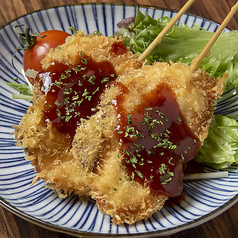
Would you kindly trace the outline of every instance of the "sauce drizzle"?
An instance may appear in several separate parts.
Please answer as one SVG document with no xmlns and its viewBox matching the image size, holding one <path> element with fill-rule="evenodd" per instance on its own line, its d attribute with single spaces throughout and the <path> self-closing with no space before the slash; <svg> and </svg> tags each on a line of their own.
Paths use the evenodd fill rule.
<svg viewBox="0 0 238 238">
<path fill-rule="evenodd" d="M 127 92 L 127 88 L 121 84 L 121 93 L 116 97 L 115 108 L 117 113 L 118 123 L 115 131 L 120 147 L 120 151 L 123 155 L 123 166 L 127 171 L 131 179 L 150 187 L 155 193 L 162 193 L 170 197 L 178 196 L 182 192 L 183 184 L 183 170 L 186 163 L 194 158 L 200 147 L 200 142 L 193 134 L 187 125 L 181 112 L 179 106 L 173 93 L 167 85 L 163 83 L 150 92 L 143 96 L 143 101 L 138 105 L 134 109 L 129 115 L 123 107 L 124 96 Z"/>
<path fill-rule="evenodd" d="M 127 49 L 125 45 L 124 45 L 122 41 L 118 41 L 120 42 L 116 42 L 112 44 L 111 49 L 110 51 L 114 53 L 115 55 L 120 56 L 118 55 L 122 55 L 126 53 L 127 53 Z"/>
<path fill-rule="evenodd" d="M 116 79 L 116 73 L 114 68 L 111 63 L 106 61 L 102 62 L 96 62 L 89 56 L 81 52 L 75 65 L 66 65 L 60 62 L 53 62 L 51 66 L 45 71 L 40 72 L 37 76 L 36 80 L 40 82 L 41 91 L 46 95 L 45 105 L 45 115 L 46 123 L 52 122 L 54 127 L 55 127 L 61 132 L 68 134 L 73 140 L 77 126 L 82 118 L 88 118 L 96 112 L 96 107 L 99 102 L 101 93 L 103 92 L 110 82 Z"/>
</svg>

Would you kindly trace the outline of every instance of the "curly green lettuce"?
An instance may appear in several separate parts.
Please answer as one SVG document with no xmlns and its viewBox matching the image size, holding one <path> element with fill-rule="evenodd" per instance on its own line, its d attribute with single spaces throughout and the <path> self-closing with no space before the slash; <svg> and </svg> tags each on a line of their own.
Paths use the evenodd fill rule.
<svg viewBox="0 0 238 238">
<path fill-rule="evenodd" d="M 186 63 L 190 64 L 195 57 L 199 54 L 211 38 L 214 33 L 205 30 L 195 25 L 191 28 L 184 24 L 180 26 L 174 25 L 166 35 L 160 44 L 156 46 L 154 50 L 150 53 L 146 59 L 150 63 L 157 61 L 169 62 L 169 61 Z M 203 67 L 209 73 L 211 77 L 216 77 L 221 76 L 227 71 L 229 75 L 226 81 L 227 89 L 234 87 L 238 90 L 238 31 L 231 31 L 222 33 L 210 50 L 210 55 L 202 60 L 200 67 Z M 137 13 L 134 24 L 126 29 L 124 28 L 119 29 L 115 34 L 117 36 L 123 36 L 125 45 L 129 46 L 134 53 L 142 53 L 151 43 L 171 19 L 168 17 L 159 18 L 158 20 L 151 18 L 148 14 L 144 15 L 137 8 Z"/>
<path fill-rule="evenodd" d="M 30 88 L 28 84 L 22 84 L 15 82 L 6 82 L 7 85 L 13 88 L 18 91 L 20 92 L 18 93 L 25 95 L 32 96 L 31 88 Z"/>
<path fill-rule="evenodd" d="M 209 133 L 198 153 L 196 157 L 195 156 L 195 161 L 216 169 L 223 169 L 229 167 L 233 164 L 238 164 L 238 122 L 234 118 L 225 116 L 217 115 L 213 115 L 213 120 L 209 128 Z"/>
<path fill-rule="evenodd" d="M 32 93 L 32 91 L 29 85 L 27 84 L 22 84 L 15 82 L 6 82 L 7 85 L 13 88 L 19 92 L 19 94 L 12 94 L 12 98 L 15 99 L 23 99 L 31 101 L 33 96 Z"/>
</svg>

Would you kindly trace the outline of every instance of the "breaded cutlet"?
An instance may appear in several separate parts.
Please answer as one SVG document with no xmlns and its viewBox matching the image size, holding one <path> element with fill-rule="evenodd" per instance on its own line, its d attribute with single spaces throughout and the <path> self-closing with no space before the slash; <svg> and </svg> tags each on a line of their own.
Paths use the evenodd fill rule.
<svg viewBox="0 0 238 238">
<path fill-rule="evenodd" d="M 60 195 L 65 196 L 73 192 L 80 195 L 88 195 L 89 192 L 88 187 L 84 182 L 81 175 L 81 169 L 78 165 L 78 161 L 73 157 L 70 150 L 72 140 L 67 133 L 63 133 L 57 130 L 49 120 L 46 120 L 45 111 L 45 104 L 46 96 L 42 92 L 39 83 L 35 83 L 33 87 L 33 105 L 29 107 L 27 114 L 24 115 L 18 126 L 14 125 L 15 131 L 15 138 L 17 141 L 17 146 L 21 146 L 24 150 L 26 154 L 26 159 L 31 161 L 37 173 L 35 181 L 41 177 L 51 188 L 56 190 Z M 93 59 L 96 62 L 100 62 L 107 61 L 113 66 L 117 75 L 125 74 L 141 67 L 141 64 L 132 53 L 129 49 L 124 46 L 122 39 L 108 38 L 104 36 L 98 36 L 86 35 L 80 31 L 74 36 L 72 36 L 70 40 L 59 48 L 51 49 L 42 62 L 42 67 L 46 72 L 50 67 L 58 62 L 65 65 L 75 66 L 77 59 L 82 52 Z"/>
<path fill-rule="evenodd" d="M 46 70 L 54 61 L 61 62 L 67 64 L 74 65 L 80 52 L 83 52 L 87 55 L 92 57 L 95 62 L 100 62 L 107 61 L 111 63 L 115 69 L 118 76 L 126 73 L 130 73 L 133 69 L 137 69 L 141 67 L 142 63 L 138 61 L 134 54 L 129 50 L 129 47 L 125 47 L 122 39 L 109 38 L 103 35 L 99 36 L 89 35 L 84 34 L 82 31 L 78 31 L 76 35 L 72 36 L 70 40 L 62 45 L 59 49 L 52 49 L 48 52 L 46 56 L 42 61 L 42 68 Z"/>
<path fill-rule="evenodd" d="M 112 216 L 112 221 L 116 224 L 126 223 L 131 224 L 143 219 L 147 219 L 155 212 L 163 207 L 165 201 L 169 195 L 163 192 L 153 190 L 148 184 L 144 183 L 137 179 L 132 178 L 133 173 L 127 169 L 125 161 L 128 151 L 124 152 L 121 148 L 121 142 L 116 133 L 120 132 L 128 126 L 118 129 L 118 121 L 122 120 L 122 113 L 117 111 L 118 107 L 123 108 L 124 112 L 128 119 L 128 125 L 134 124 L 129 119 L 137 109 L 138 105 L 149 98 L 148 94 L 153 91 L 159 86 L 166 85 L 172 93 L 178 105 L 186 124 L 195 137 L 199 141 L 199 147 L 207 136 L 209 126 L 211 122 L 216 103 L 216 99 L 221 96 L 225 88 L 224 81 L 227 75 L 219 79 L 210 78 L 204 70 L 200 69 L 193 73 L 187 64 L 177 63 L 155 63 L 152 65 L 143 65 L 142 69 L 137 70 L 117 78 L 116 83 L 111 85 L 102 96 L 99 106 L 100 110 L 88 120 L 86 120 L 77 128 L 77 132 L 74 138 L 72 152 L 84 172 L 84 182 L 89 188 L 89 194 L 96 202 L 101 212 Z M 182 187 L 183 167 L 179 173 L 180 184 Z M 138 132 L 135 137 L 135 142 L 141 138 Z M 118 100 L 119 94 L 123 94 L 123 100 Z M 133 134 L 128 131 L 128 135 L 134 140 Z M 157 159 L 158 161 L 162 159 L 162 155 L 158 154 Z M 134 159 L 134 165 L 138 167 L 138 156 L 136 162 Z M 148 108 L 144 108 L 146 112 L 153 109 Z"/>
</svg>

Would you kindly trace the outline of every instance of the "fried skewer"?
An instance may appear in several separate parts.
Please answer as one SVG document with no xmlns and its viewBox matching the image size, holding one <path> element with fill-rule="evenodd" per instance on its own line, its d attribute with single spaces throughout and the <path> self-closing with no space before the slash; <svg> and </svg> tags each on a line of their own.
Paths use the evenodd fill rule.
<svg viewBox="0 0 238 238">
<path fill-rule="evenodd" d="M 189 0 L 183 7 L 176 15 L 163 29 L 160 33 L 154 40 L 147 48 L 139 57 L 138 60 L 140 61 L 144 61 L 145 59 L 149 54 L 156 46 L 157 45 L 162 41 L 162 39 L 165 35 L 170 29 L 178 20 L 188 9 L 195 1 L 196 0 Z"/>
</svg>

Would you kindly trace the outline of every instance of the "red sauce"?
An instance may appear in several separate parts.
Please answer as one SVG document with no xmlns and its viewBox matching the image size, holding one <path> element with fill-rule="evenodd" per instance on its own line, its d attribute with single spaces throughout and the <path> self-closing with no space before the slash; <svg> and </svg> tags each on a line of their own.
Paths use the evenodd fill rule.
<svg viewBox="0 0 238 238">
<path fill-rule="evenodd" d="M 142 102 L 136 106 L 131 114 L 127 113 L 123 106 L 124 95 L 128 92 L 124 86 L 121 86 L 121 93 L 116 97 L 115 108 L 117 112 L 118 124 L 115 131 L 118 138 L 120 149 L 124 156 L 124 166 L 131 178 L 149 187 L 156 193 L 162 193 L 170 197 L 178 196 L 182 192 L 183 186 L 183 170 L 186 163 L 194 158 L 200 147 L 200 142 L 193 134 L 187 125 L 181 112 L 179 106 L 173 93 L 165 83 L 158 86 L 153 90 L 144 96 Z"/>
<path fill-rule="evenodd" d="M 195 162 L 197 161 L 191 160 L 185 165 L 184 170 L 184 174 L 200 173 L 204 173 L 204 168 L 202 164 Z M 176 197 L 170 197 L 170 198 L 166 200 L 165 205 L 171 207 L 181 205 L 181 203 L 185 201 L 186 199 L 186 194 L 184 192 L 180 192 L 182 193 L 178 196 Z M 188 181 L 184 181 L 184 183 L 189 183 L 194 182 L 194 180 L 190 180 Z"/>
<path fill-rule="evenodd" d="M 46 123 L 51 122 L 61 132 L 68 134 L 73 138 L 76 128 L 79 123 L 81 118 L 86 118 L 95 113 L 95 109 L 99 102 L 101 93 L 104 91 L 110 81 L 115 80 L 116 74 L 114 68 L 110 62 L 96 62 L 90 57 L 82 53 L 78 57 L 76 65 L 68 65 L 58 62 L 53 63 L 47 70 L 39 73 L 36 80 L 40 81 L 41 89 L 46 95 L 45 106 L 45 113 Z"/>
<path fill-rule="evenodd" d="M 200 163 L 197 162 L 193 160 L 188 163 L 186 165 L 184 169 L 184 174 L 191 174 L 198 173 L 202 173 L 206 172 L 204 170 L 204 166 Z"/>
<path fill-rule="evenodd" d="M 123 43 L 123 42 L 120 41 L 118 42 L 113 43 L 111 47 L 111 51 L 117 55 L 121 55 L 126 53 L 127 51 L 127 49 Z"/>
</svg>

